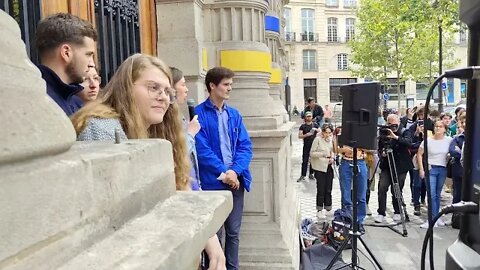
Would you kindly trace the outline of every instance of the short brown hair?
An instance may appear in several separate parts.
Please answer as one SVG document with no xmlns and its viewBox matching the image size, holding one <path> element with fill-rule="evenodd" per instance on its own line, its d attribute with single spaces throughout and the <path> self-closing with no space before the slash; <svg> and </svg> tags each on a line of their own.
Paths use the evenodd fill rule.
<svg viewBox="0 0 480 270">
<path fill-rule="evenodd" d="M 175 67 L 170 67 L 171 72 L 172 76 L 172 85 L 170 86 L 174 87 L 176 83 L 178 83 L 184 76 L 182 71 Z"/>
<path fill-rule="evenodd" d="M 207 88 L 207 90 L 210 94 L 211 89 L 210 87 L 210 83 L 214 83 L 212 84 L 217 85 L 224 79 L 229 79 L 234 77 L 234 72 L 231 70 L 227 68 L 223 67 L 214 67 L 207 72 L 205 79 L 205 84 Z"/>
<path fill-rule="evenodd" d="M 89 22 L 73 15 L 65 13 L 57 13 L 40 21 L 37 28 L 35 38 L 35 44 L 40 56 L 41 57 L 51 50 L 56 48 L 64 43 L 83 44 L 85 36 L 91 38 L 95 41 L 97 41 L 97 33 L 92 24 Z"/>
</svg>

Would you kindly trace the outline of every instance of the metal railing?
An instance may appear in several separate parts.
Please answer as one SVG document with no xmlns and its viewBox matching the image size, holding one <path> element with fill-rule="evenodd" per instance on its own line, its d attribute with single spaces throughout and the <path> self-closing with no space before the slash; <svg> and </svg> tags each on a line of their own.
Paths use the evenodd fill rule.
<svg viewBox="0 0 480 270">
<path fill-rule="evenodd" d="M 285 40 L 288 42 L 319 42 L 319 35 L 320 34 L 311 32 L 309 33 L 299 33 L 299 35 L 298 36 L 296 32 L 286 32 L 285 35 Z"/>
<path fill-rule="evenodd" d="M 27 52 L 30 58 L 34 63 L 38 63 L 38 54 L 36 49 L 33 43 L 34 41 L 35 33 L 41 14 L 41 0 L 0 0 L 0 9 L 4 10 L 8 14 L 16 20 L 20 27 L 22 40 L 25 42 Z"/>
</svg>

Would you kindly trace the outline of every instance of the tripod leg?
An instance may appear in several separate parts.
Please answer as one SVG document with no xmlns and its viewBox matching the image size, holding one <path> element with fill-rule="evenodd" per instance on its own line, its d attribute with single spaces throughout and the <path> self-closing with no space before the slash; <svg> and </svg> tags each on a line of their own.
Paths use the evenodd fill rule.
<svg viewBox="0 0 480 270">
<path fill-rule="evenodd" d="M 335 255 L 331 261 L 330 262 L 326 269 L 327 270 L 331 270 L 334 264 L 340 256 L 346 247 L 348 243 L 352 237 L 351 234 L 349 234 L 337 251 Z"/>
<path fill-rule="evenodd" d="M 408 234 L 406 226 L 406 221 L 408 221 L 409 220 L 401 189 L 399 183 L 398 178 L 398 174 L 396 169 L 395 160 L 392 149 L 388 149 L 387 152 L 387 156 L 390 172 L 390 174 L 392 182 L 392 188 L 400 213 L 401 220 L 403 232 L 402 236 L 406 237 Z"/>
</svg>

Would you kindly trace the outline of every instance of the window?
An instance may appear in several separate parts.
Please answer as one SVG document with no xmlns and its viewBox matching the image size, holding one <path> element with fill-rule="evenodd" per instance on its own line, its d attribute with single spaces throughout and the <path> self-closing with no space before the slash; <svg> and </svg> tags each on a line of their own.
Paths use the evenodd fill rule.
<svg viewBox="0 0 480 270">
<path fill-rule="evenodd" d="M 301 10 L 302 24 L 302 41 L 314 41 L 314 10 L 312 9 L 303 9 Z"/>
<path fill-rule="evenodd" d="M 387 80 L 386 91 L 389 95 L 390 96 L 390 100 L 398 100 L 398 96 L 397 89 L 398 85 L 397 84 L 397 79 L 395 78 L 388 78 Z M 400 91 L 401 95 L 404 95 L 405 93 L 405 82 L 401 82 L 400 85 Z M 418 98 L 419 92 L 418 87 L 417 90 L 417 100 Z M 419 83 L 417 83 L 417 87 L 419 86 Z M 421 94 L 421 89 L 420 92 Z"/>
<path fill-rule="evenodd" d="M 344 8 L 352 8 L 356 7 L 356 0 L 344 0 Z"/>
<path fill-rule="evenodd" d="M 304 50 L 303 53 L 303 70 L 306 71 L 314 71 L 317 69 L 316 66 L 316 51 L 314 50 Z"/>
<path fill-rule="evenodd" d="M 337 18 L 334 18 L 332 17 L 327 19 L 327 26 L 328 42 L 337 42 Z"/>
<path fill-rule="evenodd" d="M 317 98 L 317 88 L 316 84 L 317 80 L 315 79 L 304 79 L 304 97 L 306 101 L 309 97 Z"/>
<path fill-rule="evenodd" d="M 337 70 L 342 71 L 348 70 L 348 59 L 347 54 L 338 54 L 337 57 Z"/>
<path fill-rule="evenodd" d="M 342 97 L 340 91 L 340 87 L 346 84 L 356 83 L 358 79 L 354 78 L 331 78 L 330 80 L 329 78 L 330 98 L 330 102 L 334 103 L 336 102 L 340 102 L 342 101 Z"/>
<path fill-rule="evenodd" d="M 286 8 L 284 9 L 285 27 L 285 37 L 286 41 L 294 41 L 294 33 L 292 33 L 291 26 L 291 10 L 290 8 Z"/>
<path fill-rule="evenodd" d="M 329 7 L 338 7 L 338 0 L 326 0 L 326 6 Z"/>
<path fill-rule="evenodd" d="M 354 37 L 355 33 L 355 18 L 347 18 L 346 21 L 346 40 L 347 42 Z"/>
</svg>

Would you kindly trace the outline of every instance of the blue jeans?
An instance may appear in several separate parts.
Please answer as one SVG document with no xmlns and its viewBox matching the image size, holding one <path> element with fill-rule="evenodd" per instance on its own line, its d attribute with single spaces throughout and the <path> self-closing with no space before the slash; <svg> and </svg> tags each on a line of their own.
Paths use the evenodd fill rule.
<svg viewBox="0 0 480 270">
<path fill-rule="evenodd" d="M 233 208 L 231 212 L 227 218 L 223 226 L 217 233 L 217 235 L 221 242 L 222 236 L 222 229 L 225 228 L 225 248 L 226 266 L 227 270 L 239 270 L 239 237 L 242 220 L 243 209 L 244 203 L 244 188 L 241 184 L 239 190 L 232 190 L 233 202 Z"/>
<path fill-rule="evenodd" d="M 413 182 L 412 193 L 412 200 L 414 204 L 414 206 L 418 206 L 420 205 L 421 189 L 422 184 L 422 180 L 419 175 L 419 170 L 413 170 L 413 176 L 411 181 Z"/>
<path fill-rule="evenodd" d="M 431 196 L 432 203 L 431 207 L 432 211 L 432 218 L 436 216 L 439 212 L 440 206 L 440 197 L 442 189 L 446 179 L 447 174 L 447 170 L 446 167 L 432 165 L 432 167 L 429 173 L 430 180 Z"/>
<path fill-rule="evenodd" d="M 359 172 L 357 178 L 357 208 L 358 212 L 357 221 L 358 223 L 363 224 L 366 214 L 366 197 L 368 177 L 366 162 L 363 160 L 358 160 L 358 166 Z M 342 203 L 342 208 L 348 208 L 352 209 L 353 206 L 351 196 L 352 196 L 351 191 L 353 175 L 353 161 L 342 160 L 339 170 L 340 178 L 341 195 Z"/>
</svg>

